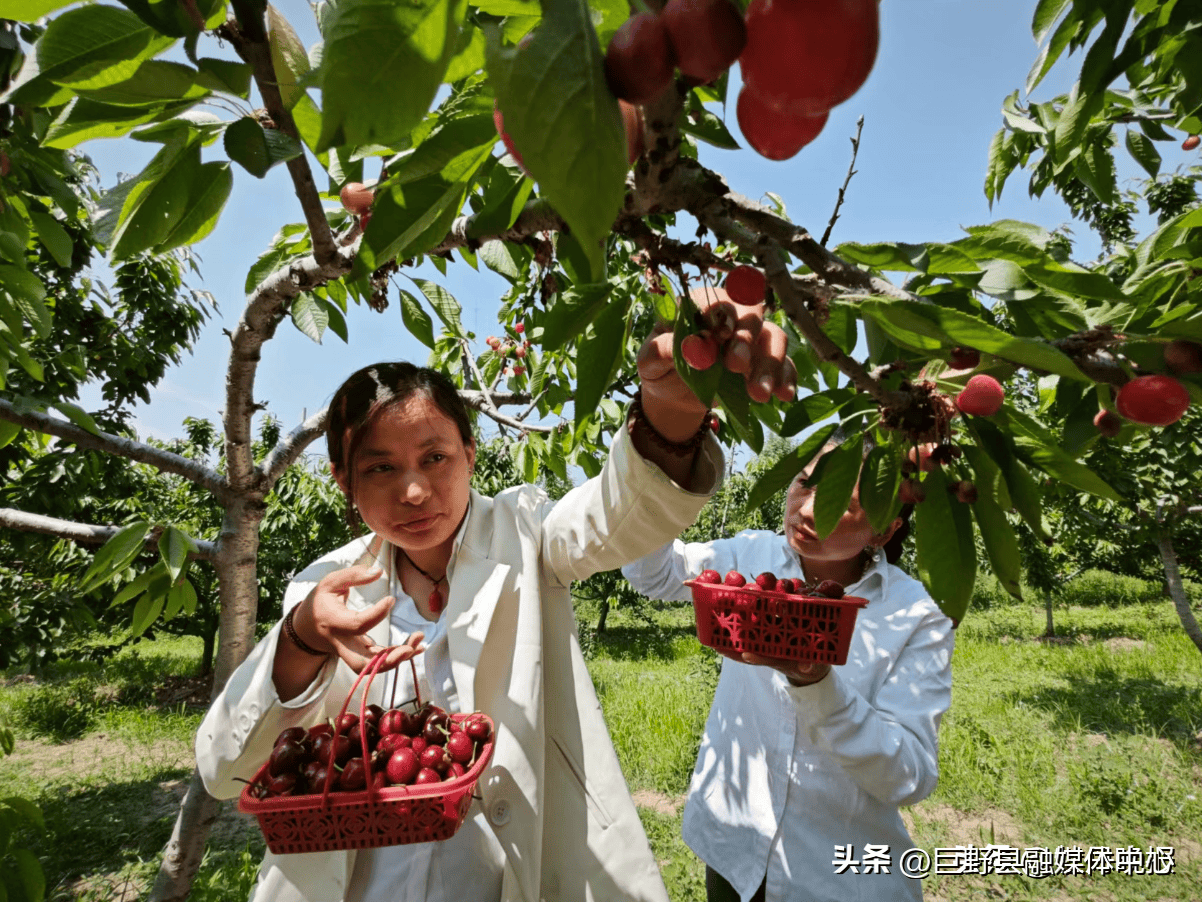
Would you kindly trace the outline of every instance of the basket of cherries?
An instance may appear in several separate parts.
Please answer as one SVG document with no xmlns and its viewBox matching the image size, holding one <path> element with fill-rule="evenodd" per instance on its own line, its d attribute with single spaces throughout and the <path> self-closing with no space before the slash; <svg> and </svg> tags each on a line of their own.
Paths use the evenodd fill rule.
<svg viewBox="0 0 1202 902">
<path fill-rule="evenodd" d="M 712 568 L 685 582 L 692 591 L 699 642 L 739 662 L 744 652 L 772 658 L 833 664 L 845 664 L 859 609 L 868 604 L 866 599 L 844 595 L 843 585 L 831 580 L 807 583 L 791 578 L 778 579 L 770 572 L 762 573 L 751 583 L 738 571 L 732 570 L 724 577 Z"/>
<path fill-rule="evenodd" d="M 493 722 L 485 713 L 450 713 L 420 698 L 389 708 L 367 703 L 368 689 L 388 654 L 386 650 L 377 654 L 358 676 L 337 718 L 307 728 L 295 726 L 279 733 L 270 756 L 240 794 L 238 809 L 256 817 L 270 850 L 277 854 L 386 846 L 448 839 L 459 829 L 467 815 L 478 780 L 491 759 L 495 735 Z M 365 677 L 358 715 L 346 708 Z"/>
</svg>

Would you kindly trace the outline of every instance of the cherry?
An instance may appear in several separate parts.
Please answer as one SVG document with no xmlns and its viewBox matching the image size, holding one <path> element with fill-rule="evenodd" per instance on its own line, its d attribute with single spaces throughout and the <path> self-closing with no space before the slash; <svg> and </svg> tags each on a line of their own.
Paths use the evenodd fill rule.
<svg viewBox="0 0 1202 902">
<path fill-rule="evenodd" d="M 338 716 L 335 720 L 334 725 L 336 733 L 349 735 L 351 730 L 359 723 L 359 717 L 355 714 L 348 712 Z"/>
<path fill-rule="evenodd" d="M 785 577 L 778 580 L 777 586 L 777 590 L 783 593 L 790 594 L 795 594 L 798 590 L 797 581 L 792 578 Z"/>
<path fill-rule="evenodd" d="M 1202 137 L 1196 134 L 1186 136 L 1181 146 L 1183 150 L 1188 151 L 1193 150 L 1202 144 Z"/>
<path fill-rule="evenodd" d="M 1130 421 L 1144 425 L 1165 426 L 1177 421 L 1183 416 L 1190 403 L 1189 394 L 1183 385 L 1173 377 L 1162 375 L 1150 375 L 1136 378 L 1126 383 L 1118 392 L 1115 403 L 1118 413 Z"/>
<path fill-rule="evenodd" d="M 465 734 L 475 742 L 481 743 L 486 742 L 491 738 L 492 734 L 491 723 L 485 718 L 482 716 L 465 720 L 464 729 Z"/>
<path fill-rule="evenodd" d="M 1202 372 L 1202 345 L 1188 340 L 1177 339 L 1168 343 L 1164 350 L 1164 357 L 1166 365 L 1175 373 L 1184 375 Z"/>
<path fill-rule="evenodd" d="M 274 747 L 269 758 L 269 773 L 276 776 L 286 773 L 294 773 L 298 771 L 305 757 L 305 752 L 300 743 L 293 741 L 286 741 Z"/>
<path fill-rule="evenodd" d="M 764 275 L 758 268 L 748 265 L 739 265 L 729 273 L 724 284 L 725 289 L 731 300 L 740 305 L 752 306 L 763 302 L 766 294 L 766 279 Z"/>
<path fill-rule="evenodd" d="M 314 740 L 321 735 L 333 735 L 334 731 L 332 724 L 327 722 L 323 722 L 310 727 L 308 731 L 308 736 L 310 740 Z"/>
<path fill-rule="evenodd" d="M 723 581 L 726 586 L 735 587 L 741 587 L 746 584 L 746 580 L 744 576 L 736 570 L 731 570 L 726 575 Z"/>
<path fill-rule="evenodd" d="M 449 721 L 439 722 L 432 719 L 426 723 L 421 735 L 426 741 L 427 745 L 436 745 L 440 746 L 445 744 L 448 736 L 448 731 Z"/>
<path fill-rule="evenodd" d="M 696 334 L 691 334 L 684 337 L 681 343 L 681 355 L 690 367 L 697 370 L 707 370 L 717 362 L 718 354 L 718 348 L 716 340 L 707 332 Z"/>
<path fill-rule="evenodd" d="M 798 114 L 784 111 L 765 100 L 745 85 L 740 91 L 736 106 L 736 114 L 739 125 L 745 139 L 757 153 L 771 160 L 780 161 L 792 157 L 821 132 L 829 115 L 824 112 L 813 115 Z"/>
<path fill-rule="evenodd" d="M 366 787 L 367 771 L 362 757 L 354 757 L 348 760 L 338 778 L 338 788 L 344 791 L 354 791 L 361 790 Z"/>
<path fill-rule="evenodd" d="M 461 764 L 467 764 L 472 760 L 475 750 L 474 743 L 467 733 L 461 731 L 450 734 L 446 744 L 446 750 L 452 762 L 457 762 Z"/>
<path fill-rule="evenodd" d="M 416 785 L 435 783 L 442 782 L 442 777 L 438 772 L 430 768 L 423 767 L 418 772 L 413 782 Z"/>
<path fill-rule="evenodd" d="M 388 781 L 392 785 L 407 785 L 413 783 L 421 767 L 418 754 L 411 748 L 397 749 L 389 759 L 385 771 Z"/>
<path fill-rule="evenodd" d="M 756 576 L 755 583 L 758 588 L 764 591 L 772 591 L 778 588 L 778 581 L 773 573 L 766 571 Z"/>
<path fill-rule="evenodd" d="M 958 501 L 968 504 L 975 503 L 978 499 L 978 489 L 972 481 L 968 480 L 956 482 L 954 486 Z"/>
<path fill-rule="evenodd" d="M 495 351 L 500 347 L 500 339 L 495 336 L 489 336 L 486 340 L 486 344 Z"/>
<path fill-rule="evenodd" d="M 957 347 L 952 350 L 949 360 L 949 365 L 954 369 L 974 369 L 980 364 L 980 352 L 973 348 L 963 347 Z"/>
<path fill-rule="evenodd" d="M 465 765 L 455 761 L 453 761 L 448 768 L 446 779 L 449 780 L 466 775 L 467 770 Z"/>
<path fill-rule="evenodd" d="M 353 215 L 362 216 L 370 213 L 374 198 L 374 192 L 360 182 L 350 182 L 343 186 L 340 192 L 340 199 L 345 209 Z"/>
<path fill-rule="evenodd" d="M 412 738 L 410 747 L 417 753 L 420 755 L 430 744 L 424 737 L 423 735 L 419 735 Z"/>
<path fill-rule="evenodd" d="M 521 365 L 515 365 L 512 369 L 513 374 L 516 376 L 522 375 L 525 371 L 525 367 Z"/>
<path fill-rule="evenodd" d="M 368 705 L 365 713 L 364 722 L 378 727 L 379 721 L 381 717 L 384 713 L 385 709 L 379 705 L 374 703 Z"/>
<path fill-rule="evenodd" d="M 514 349 L 514 356 L 518 358 L 524 358 L 527 352 L 525 348 L 521 346 L 519 346 Z"/>
<path fill-rule="evenodd" d="M 955 398 L 956 407 L 963 413 L 980 416 L 992 416 L 1001 409 L 1004 398 L 1004 391 L 1001 385 L 994 377 L 984 374 L 979 374 L 972 377 L 964 388 Z"/>
<path fill-rule="evenodd" d="M 272 776 L 267 780 L 266 787 L 267 791 L 270 796 L 285 796 L 292 795 L 296 787 L 298 780 L 298 776 L 296 773 L 288 772 Z"/>
<path fill-rule="evenodd" d="M 827 579 L 819 582 L 813 594 L 832 599 L 841 599 L 844 595 L 844 588 L 842 584 L 834 580 Z"/>
<path fill-rule="evenodd" d="M 745 13 L 747 40 L 739 59 L 744 83 L 771 104 L 804 115 L 820 115 L 853 95 L 863 84 L 874 65 L 879 39 L 878 0 L 752 0 Z"/>
<path fill-rule="evenodd" d="M 641 12 L 629 17 L 615 32 L 607 48 L 604 66 L 607 84 L 616 98 L 641 106 L 656 98 L 673 82 L 675 59 L 668 33 L 661 18 L 649 12 Z"/>
<path fill-rule="evenodd" d="M 515 332 L 520 335 L 524 332 L 525 327 L 523 323 L 519 322 L 513 326 Z"/>
<path fill-rule="evenodd" d="M 382 735 L 398 734 L 403 732 L 407 715 L 404 711 L 394 708 L 386 711 L 381 715 L 378 725 L 379 730 Z"/>
<path fill-rule="evenodd" d="M 309 787 L 318 786 L 317 776 L 317 772 L 320 768 L 324 776 L 325 770 L 325 765 L 320 761 L 313 757 L 305 762 L 301 769 L 301 776 Z"/>
<path fill-rule="evenodd" d="M 287 728 L 280 733 L 275 741 L 274 746 L 278 746 L 285 742 L 294 742 L 303 746 L 304 742 L 308 737 L 308 732 L 301 726 Z"/>
<path fill-rule="evenodd" d="M 1121 431 L 1123 424 L 1123 419 L 1112 411 L 1103 409 L 1098 411 L 1093 420 L 1094 425 L 1103 436 L 1110 438 L 1116 437 Z"/>
<path fill-rule="evenodd" d="M 660 18 L 676 57 L 677 66 L 687 78 L 698 84 L 706 84 L 715 80 L 737 60 L 746 42 L 746 28 L 740 9 L 728 0 L 670 0 L 663 8 Z"/>
<path fill-rule="evenodd" d="M 722 580 L 722 576 L 715 570 L 711 569 L 707 569 L 702 571 L 696 579 L 697 582 L 702 583 L 720 583 Z"/>
<path fill-rule="evenodd" d="M 420 762 L 423 768 L 429 768 L 435 770 L 440 774 L 445 773 L 447 767 L 451 763 L 451 759 L 446 749 L 440 745 L 431 745 L 424 750 L 420 757 Z"/>
<path fill-rule="evenodd" d="M 711 414 L 708 424 L 712 432 L 718 433 L 720 429 L 720 422 L 716 414 Z"/>
<path fill-rule="evenodd" d="M 390 733 L 382 736 L 376 746 L 376 751 L 384 756 L 388 756 L 398 749 L 408 747 L 412 747 L 412 738 L 406 735 L 398 733 Z"/>
</svg>

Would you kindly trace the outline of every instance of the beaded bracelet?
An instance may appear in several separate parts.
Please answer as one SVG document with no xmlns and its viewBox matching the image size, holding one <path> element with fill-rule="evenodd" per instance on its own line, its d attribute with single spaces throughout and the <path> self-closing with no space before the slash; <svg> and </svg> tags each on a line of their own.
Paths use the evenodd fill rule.
<svg viewBox="0 0 1202 902">
<path fill-rule="evenodd" d="M 296 630 L 293 622 L 294 616 L 299 605 L 290 609 L 283 619 L 283 628 L 284 632 L 292 643 L 303 652 L 315 656 L 328 657 L 330 653 L 317 650 L 302 640 Z"/>
<path fill-rule="evenodd" d="M 654 428 L 645 415 L 642 403 L 641 386 L 635 393 L 630 409 L 631 426 L 643 424 L 652 443 L 661 449 L 678 456 L 692 455 L 700 448 L 710 430 L 710 419 L 713 411 L 707 410 L 698 431 L 688 439 L 682 442 L 674 442 L 666 438 Z"/>
</svg>

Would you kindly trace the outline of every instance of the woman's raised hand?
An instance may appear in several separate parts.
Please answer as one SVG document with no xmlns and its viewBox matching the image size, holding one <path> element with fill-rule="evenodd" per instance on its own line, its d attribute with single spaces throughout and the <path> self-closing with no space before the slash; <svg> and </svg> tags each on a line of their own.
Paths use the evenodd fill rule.
<svg viewBox="0 0 1202 902">
<path fill-rule="evenodd" d="M 354 587 L 369 584 L 382 576 L 381 568 L 357 565 L 331 572 L 322 578 L 300 605 L 294 617 L 293 625 L 301 639 L 318 650 L 336 654 L 356 672 L 360 671 L 372 657 L 385 648 L 374 643 L 368 632 L 388 616 L 395 601 L 394 596 L 388 596 L 360 611 L 351 610 L 346 604 L 349 592 Z M 425 634 L 419 631 L 411 634 L 403 644 L 392 647 L 381 669 L 390 669 L 418 653 Z"/>
</svg>

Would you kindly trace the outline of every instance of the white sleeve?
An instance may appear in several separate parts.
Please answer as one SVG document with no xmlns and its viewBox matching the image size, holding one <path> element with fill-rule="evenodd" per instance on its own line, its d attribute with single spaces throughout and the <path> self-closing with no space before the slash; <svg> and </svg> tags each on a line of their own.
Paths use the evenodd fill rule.
<svg viewBox="0 0 1202 902">
<path fill-rule="evenodd" d="M 682 581 L 698 576 L 704 569 L 713 569 L 722 574 L 737 568 L 737 539 L 729 539 L 703 543 L 685 543 L 677 538 L 639 559 L 622 567 L 623 575 L 635 590 L 648 598 L 667 600 L 691 600 L 691 591 Z"/>
<path fill-rule="evenodd" d="M 955 636 L 949 619 L 935 608 L 920 621 L 872 703 L 839 677 L 839 666 L 833 667 L 827 677 L 812 685 L 789 688 L 798 705 L 802 722 L 809 725 L 811 741 L 832 755 L 862 790 L 882 802 L 902 806 L 916 804 L 932 792 L 938 781 L 938 725 L 951 703 L 951 657 Z"/>
<path fill-rule="evenodd" d="M 282 625 L 278 622 L 269 634 L 253 649 L 245 661 L 232 673 L 218 697 L 213 701 L 196 734 L 195 747 L 198 769 L 208 792 L 216 798 L 235 798 L 241 791 L 244 780 L 249 780 L 270 755 L 275 739 L 284 728 L 316 722 L 315 711 L 323 708 L 339 659 L 335 656 L 329 657 L 312 684 L 299 696 L 285 703 L 280 701 L 273 680 L 275 653 L 282 634 Z M 289 584 L 283 606 L 285 612 L 304 599 L 313 583 L 300 581 Z"/>
</svg>

